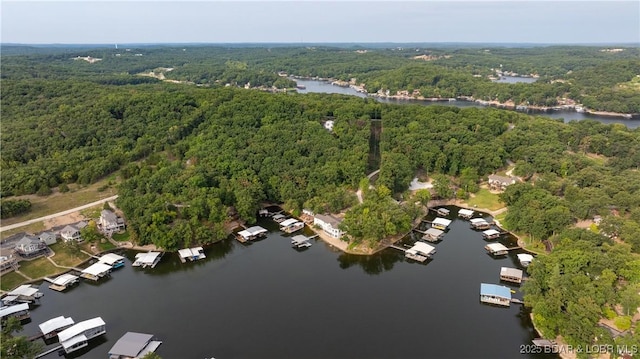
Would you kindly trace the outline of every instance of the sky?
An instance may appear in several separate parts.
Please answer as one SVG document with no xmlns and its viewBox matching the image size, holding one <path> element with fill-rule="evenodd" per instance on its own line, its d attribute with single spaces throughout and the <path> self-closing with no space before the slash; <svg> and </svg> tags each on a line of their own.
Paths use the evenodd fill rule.
<svg viewBox="0 0 640 359">
<path fill-rule="evenodd" d="M 567 1 L 547 0 L 525 1 L 516 0 L 504 1 L 373 1 L 369 0 L 349 1 L 239 1 L 170 1 L 156 0 L 134 1 L 49 1 L 1 0 L 0 5 L 0 41 L 4 43 L 53 44 L 200 43 L 318 43 L 433 42 L 567 44 L 622 43 L 640 44 L 640 1 Z"/>
</svg>

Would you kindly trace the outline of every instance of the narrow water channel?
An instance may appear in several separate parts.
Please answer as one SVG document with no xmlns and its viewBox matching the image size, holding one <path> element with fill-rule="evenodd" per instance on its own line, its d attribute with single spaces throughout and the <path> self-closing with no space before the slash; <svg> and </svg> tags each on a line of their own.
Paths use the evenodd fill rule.
<svg viewBox="0 0 640 359">
<path fill-rule="evenodd" d="M 95 285 L 86 281 L 65 293 L 53 292 L 44 282 L 40 287 L 45 295 L 31 314 L 32 321 L 25 325 L 24 335 L 36 334 L 38 324 L 58 315 L 71 316 L 76 322 L 100 315 L 107 324 L 107 334 L 75 357 L 104 359 L 114 342 L 129 330 L 153 334 L 164 341 L 157 353 L 165 359 L 180 358 L 388 358 L 534 358 L 520 353 L 520 346 L 529 344 L 535 336 L 527 311 L 521 305 L 512 304 L 508 309 L 479 303 L 480 282 L 499 283 L 500 266 L 518 267 L 515 252 L 500 258 L 490 257 L 483 248 L 487 242 L 463 220 L 456 218 L 457 207 L 450 207 L 453 223 L 441 242 L 436 244 L 437 252 L 432 261 L 422 264 L 406 260 L 400 250 L 387 249 L 373 256 L 346 255 L 316 239 L 310 248 L 300 251 L 292 249 L 289 238 L 280 234 L 272 221 L 264 220 L 258 223 L 271 231 L 267 238 L 246 246 L 230 238 L 206 249 L 207 258 L 199 262 L 182 264 L 175 253 L 167 253 L 156 268 L 143 270 L 130 267 L 134 252 L 126 252 L 128 260 L 125 267 L 114 271 L 109 279 Z M 515 297 L 523 298 L 518 286 L 511 286 Z M 499 240 L 510 247 L 513 243 L 513 238 L 507 237 Z M 54 352 L 45 358 L 58 357 Z"/>
</svg>

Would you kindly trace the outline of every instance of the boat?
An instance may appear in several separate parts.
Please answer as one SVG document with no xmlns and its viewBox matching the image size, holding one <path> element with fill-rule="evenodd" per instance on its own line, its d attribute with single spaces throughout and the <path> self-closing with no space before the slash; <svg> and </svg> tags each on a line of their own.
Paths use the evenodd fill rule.
<svg viewBox="0 0 640 359">
<path fill-rule="evenodd" d="M 301 84 L 299 84 L 295 86 L 297 87 L 295 88 L 300 89 L 306 89 L 306 86 Z"/>
</svg>

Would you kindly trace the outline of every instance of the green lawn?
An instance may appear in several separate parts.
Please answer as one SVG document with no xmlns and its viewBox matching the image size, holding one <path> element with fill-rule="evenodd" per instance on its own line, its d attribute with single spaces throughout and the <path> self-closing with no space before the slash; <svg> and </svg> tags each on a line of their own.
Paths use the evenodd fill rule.
<svg viewBox="0 0 640 359">
<path fill-rule="evenodd" d="M 17 273 L 13 272 L 8 273 L 4 274 L 0 277 L 0 288 L 4 291 L 8 291 L 12 290 L 27 281 L 27 279 L 21 275 Z"/>
<path fill-rule="evenodd" d="M 90 257 L 84 253 L 80 251 L 80 246 L 75 248 L 65 243 L 59 242 L 49 246 L 56 253 L 51 259 L 56 263 L 61 266 L 72 267 L 76 266 Z"/>
<path fill-rule="evenodd" d="M 122 233 L 115 233 L 112 235 L 112 239 L 119 242 L 125 242 L 129 241 L 130 237 L 130 233 L 127 231 L 126 231 Z"/>
<path fill-rule="evenodd" d="M 65 271 L 61 268 L 56 267 L 44 257 L 43 257 L 29 261 L 24 260 L 20 262 L 20 266 L 19 270 L 26 275 L 33 279 L 40 278 L 46 276 L 53 276 L 56 274 Z"/>
<path fill-rule="evenodd" d="M 498 194 L 492 194 L 489 190 L 485 189 L 481 189 L 470 198 L 466 201 L 469 207 L 478 208 L 485 208 L 491 210 L 497 210 L 506 206 L 499 200 Z"/>
</svg>

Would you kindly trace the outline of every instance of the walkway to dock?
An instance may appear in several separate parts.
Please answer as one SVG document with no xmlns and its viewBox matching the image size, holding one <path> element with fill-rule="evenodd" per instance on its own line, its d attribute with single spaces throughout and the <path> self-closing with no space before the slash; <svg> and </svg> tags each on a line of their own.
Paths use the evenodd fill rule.
<svg viewBox="0 0 640 359">
<path fill-rule="evenodd" d="M 511 302 L 513 303 L 520 304 L 524 304 L 524 301 L 521 300 L 516 298 L 511 298 Z"/>
<path fill-rule="evenodd" d="M 62 349 L 62 345 L 59 345 L 45 352 L 39 354 L 34 357 L 35 359 L 42 357 L 59 350 Z"/>
<path fill-rule="evenodd" d="M 406 252 L 407 249 L 396 245 L 394 244 L 392 244 L 388 247 L 392 248 L 405 252 Z"/>
</svg>

